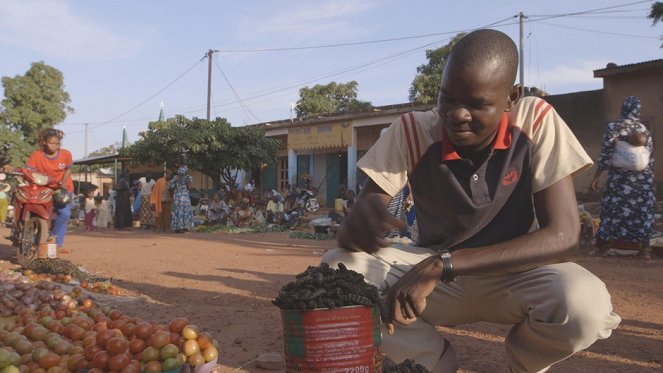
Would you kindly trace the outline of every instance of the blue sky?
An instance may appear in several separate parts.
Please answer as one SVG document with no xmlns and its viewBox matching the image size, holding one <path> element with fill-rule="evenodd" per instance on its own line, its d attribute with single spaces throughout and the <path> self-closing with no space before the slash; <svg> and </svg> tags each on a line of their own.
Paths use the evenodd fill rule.
<svg viewBox="0 0 663 373">
<path fill-rule="evenodd" d="M 508 34 L 517 42 L 519 29 L 515 15 L 522 11 L 532 21 L 525 24 L 525 81 L 553 94 L 601 88 L 602 80 L 593 78 L 592 71 L 612 62 L 626 64 L 662 58 L 659 35 L 663 34 L 663 23 L 653 27 L 646 16 L 653 1 L 621 7 L 615 6 L 636 2 L 627 0 L 485 1 L 411 0 L 306 1 L 302 0 L 254 1 L 137 1 L 1 0 L 0 6 L 0 76 L 12 76 L 25 73 L 32 62 L 42 61 L 62 71 L 74 112 L 59 127 L 67 133 L 63 143 L 78 159 L 84 155 L 84 123 L 89 123 L 88 151 L 121 141 L 122 127 L 126 126 L 130 141 L 135 141 L 148 122 L 157 119 L 162 101 L 167 118 L 179 114 L 204 118 L 206 114 L 207 60 L 200 60 L 209 49 L 215 49 L 212 68 L 212 117 L 226 117 L 234 126 L 289 118 L 291 104 L 297 101 L 300 87 L 355 80 L 359 83 L 359 98 L 379 106 L 407 102 L 408 90 L 419 64 L 426 63 L 425 50 L 445 45 L 456 32 L 490 25 Z M 565 14 L 613 6 L 599 13 L 541 19 L 545 15 Z M 275 51 L 255 51 L 264 49 L 296 48 L 353 43 L 346 46 Z"/>
</svg>

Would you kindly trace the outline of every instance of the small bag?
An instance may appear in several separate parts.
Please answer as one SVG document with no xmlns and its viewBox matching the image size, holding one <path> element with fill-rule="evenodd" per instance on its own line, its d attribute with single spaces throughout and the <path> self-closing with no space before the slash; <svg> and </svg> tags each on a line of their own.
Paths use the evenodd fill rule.
<svg viewBox="0 0 663 373">
<path fill-rule="evenodd" d="M 613 155 L 611 159 L 612 166 L 631 171 L 642 171 L 648 166 L 650 154 L 649 150 L 644 146 L 634 146 L 625 141 L 617 140 L 615 146 Z"/>
</svg>

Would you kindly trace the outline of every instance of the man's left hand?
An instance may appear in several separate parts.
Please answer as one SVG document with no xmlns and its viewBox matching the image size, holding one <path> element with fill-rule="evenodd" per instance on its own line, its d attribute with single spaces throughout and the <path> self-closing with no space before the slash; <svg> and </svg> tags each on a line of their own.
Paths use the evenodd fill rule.
<svg viewBox="0 0 663 373">
<path fill-rule="evenodd" d="M 416 321 L 418 316 L 423 312 L 426 306 L 426 299 L 434 290 L 439 283 L 443 272 L 442 262 L 438 256 L 435 255 L 423 260 L 413 267 L 390 288 L 386 300 L 387 314 L 384 321 L 387 326 L 389 334 L 393 334 L 394 328 L 394 321 L 404 325 L 410 324 Z"/>
</svg>

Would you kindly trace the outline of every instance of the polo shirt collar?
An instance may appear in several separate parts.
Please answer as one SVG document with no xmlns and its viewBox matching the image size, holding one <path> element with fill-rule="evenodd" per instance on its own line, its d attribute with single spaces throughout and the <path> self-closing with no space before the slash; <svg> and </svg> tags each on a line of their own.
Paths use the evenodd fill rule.
<svg viewBox="0 0 663 373">
<path fill-rule="evenodd" d="M 493 150 L 502 150 L 507 149 L 511 146 L 512 138 L 511 131 L 508 131 L 508 116 L 506 112 L 504 112 L 501 118 L 493 145 Z M 443 124 L 441 128 L 442 130 L 442 160 L 445 161 L 462 159 L 455 149 L 448 137 Z"/>
</svg>

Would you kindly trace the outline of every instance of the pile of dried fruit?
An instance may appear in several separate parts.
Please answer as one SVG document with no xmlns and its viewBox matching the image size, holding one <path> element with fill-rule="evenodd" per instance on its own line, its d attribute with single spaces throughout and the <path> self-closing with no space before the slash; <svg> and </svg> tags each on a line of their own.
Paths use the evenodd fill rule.
<svg viewBox="0 0 663 373">
<path fill-rule="evenodd" d="M 397 364 L 386 356 L 382 361 L 382 373 L 429 373 L 429 370 L 420 364 L 416 364 L 413 360 L 408 359 L 399 364 Z"/>
<path fill-rule="evenodd" d="M 380 301 L 378 291 L 376 287 L 365 282 L 362 274 L 348 269 L 341 262 L 336 270 L 323 262 L 319 267 L 309 266 L 306 271 L 296 276 L 296 280 L 283 286 L 276 299 L 271 302 L 282 309 L 293 310 L 310 310 L 320 308 L 333 308 L 358 305 L 371 306 L 380 306 Z"/>
</svg>

